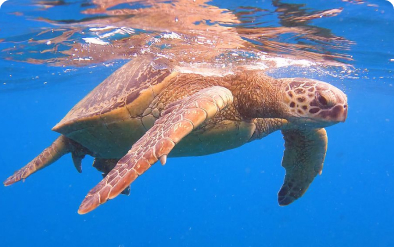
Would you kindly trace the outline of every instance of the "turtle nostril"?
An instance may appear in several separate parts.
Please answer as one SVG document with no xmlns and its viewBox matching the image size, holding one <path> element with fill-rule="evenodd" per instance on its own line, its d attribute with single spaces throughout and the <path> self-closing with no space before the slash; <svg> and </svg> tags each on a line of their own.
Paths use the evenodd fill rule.
<svg viewBox="0 0 394 247">
<path fill-rule="evenodd" d="M 347 109 L 347 104 L 343 105 L 343 117 L 342 122 L 346 122 L 345 121 L 347 117 L 348 110 Z"/>
</svg>

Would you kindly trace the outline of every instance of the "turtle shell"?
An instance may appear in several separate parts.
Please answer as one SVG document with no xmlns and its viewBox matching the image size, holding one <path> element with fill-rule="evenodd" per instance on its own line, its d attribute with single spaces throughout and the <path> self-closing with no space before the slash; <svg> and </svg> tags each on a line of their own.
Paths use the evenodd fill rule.
<svg viewBox="0 0 394 247">
<path fill-rule="evenodd" d="M 155 96 L 159 94 L 176 74 L 167 63 L 159 60 L 154 60 L 146 56 L 141 56 L 132 60 L 116 71 L 93 90 L 77 104 L 73 107 L 67 115 L 52 129 L 78 142 L 96 154 L 96 157 L 118 158 L 123 156 L 135 141 L 139 139 L 153 124 L 155 119 L 150 114 L 150 118 L 144 120 L 144 114 L 151 104 Z"/>
</svg>

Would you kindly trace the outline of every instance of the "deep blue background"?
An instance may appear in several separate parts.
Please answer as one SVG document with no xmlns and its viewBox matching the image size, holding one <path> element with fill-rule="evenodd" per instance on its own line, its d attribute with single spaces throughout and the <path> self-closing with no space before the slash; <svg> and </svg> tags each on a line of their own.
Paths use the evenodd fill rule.
<svg viewBox="0 0 394 247">
<path fill-rule="evenodd" d="M 133 183 L 130 197 L 120 196 L 86 215 L 77 215 L 78 206 L 88 191 L 101 179 L 101 175 L 91 166 L 92 158 L 83 160 L 83 174 L 78 174 L 72 164 L 70 156 L 66 156 L 50 167 L 35 174 L 24 182 L 8 187 L 0 187 L 0 246 L 111 246 L 118 247 L 141 246 L 376 246 L 394 246 L 394 158 L 394 94 L 393 63 L 389 60 L 394 58 L 394 10 L 387 1 L 372 1 L 378 8 L 335 1 L 330 6 L 323 1 L 309 1 L 310 8 L 322 9 L 341 6 L 345 9 L 340 16 L 316 23 L 358 43 L 348 52 L 355 58 L 354 67 L 360 69 L 360 78 L 342 80 L 331 76 L 315 75 L 308 76 L 328 81 L 344 90 L 348 95 L 349 113 L 347 122 L 328 128 L 329 146 L 322 176 L 318 176 L 303 198 L 288 207 L 277 206 L 277 193 L 283 181 L 284 170 L 280 165 L 284 144 L 280 132 L 237 149 L 209 156 L 169 159 L 165 166 L 156 165 Z M 68 111 L 78 101 L 119 66 L 96 68 L 83 68 L 73 71 L 57 68 L 6 61 L 0 61 L 0 164 L 0 179 L 5 179 L 47 147 L 57 136 L 51 129 Z M 14 9 L 18 7 L 17 1 L 10 0 L 0 10 L 1 35 L 7 34 L 7 26 L 22 25 L 6 19 L 7 4 Z M 220 6 L 251 5 L 247 1 L 230 3 L 221 2 Z"/>
</svg>

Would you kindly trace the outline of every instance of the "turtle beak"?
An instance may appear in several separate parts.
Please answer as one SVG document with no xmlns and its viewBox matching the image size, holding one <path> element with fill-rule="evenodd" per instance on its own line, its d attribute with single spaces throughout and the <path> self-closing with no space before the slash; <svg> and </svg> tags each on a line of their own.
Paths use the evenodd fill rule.
<svg viewBox="0 0 394 247">
<path fill-rule="evenodd" d="M 347 117 L 348 107 L 346 103 L 344 104 L 338 104 L 332 108 L 331 108 L 327 110 L 322 110 L 319 114 L 322 119 L 324 119 L 324 121 L 330 123 L 330 125 L 335 124 L 341 122 L 345 122 Z"/>
<path fill-rule="evenodd" d="M 345 122 L 347 118 L 348 108 L 347 97 L 344 93 L 342 96 L 342 105 L 340 104 L 335 107 L 337 107 L 341 108 L 340 113 L 338 116 L 339 123 L 340 122 Z"/>
<path fill-rule="evenodd" d="M 344 105 L 337 105 L 331 109 L 329 113 L 328 114 L 327 118 L 332 120 L 330 121 L 337 122 L 345 122 L 347 118 L 348 107 L 347 104 L 342 104 Z"/>
<path fill-rule="evenodd" d="M 338 122 L 345 122 L 347 118 L 348 108 L 347 97 L 343 92 L 336 88 L 335 88 L 337 99 L 336 98 L 337 103 L 330 111 L 329 117 L 333 118 L 331 119 Z"/>
</svg>

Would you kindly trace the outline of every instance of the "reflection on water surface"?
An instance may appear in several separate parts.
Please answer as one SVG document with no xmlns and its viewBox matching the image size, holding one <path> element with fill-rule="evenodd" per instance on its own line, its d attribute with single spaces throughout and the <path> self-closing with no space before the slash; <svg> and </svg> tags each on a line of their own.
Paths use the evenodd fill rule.
<svg viewBox="0 0 394 247">
<path fill-rule="evenodd" d="M 208 63 L 223 66 L 238 64 L 258 64 L 262 69 L 292 64 L 307 66 L 313 64 L 333 66 L 344 66 L 352 59 L 346 52 L 353 43 L 325 28 L 313 24 L 315 19 L 331 18 L 341 13 L 341 8 L 318 10 L 309 9 L 305 4 L 291 4 L 276 0 L 262 3 L 261 7 L 237 6 L 232 9 L 226 9 L 215 6 L 214 2 L 203 0 L 152 1 L 118 0 L 114 1 L 93 0 L 70 3 L 63 1 L 40 1 L 31 7 L 35 10 L 22 13 L 17 12 L 13 15 L 23 15 L 27 18 L 42 22 L 45 27 L 36 28 L 28 33 L 11 37 L 3 37 L 2 43 L 9 45 L 2 50 L 1 56 L 6 59 L 37 64 L 46 63 L 56 66 L 70 65 L 81 66 L 106 62 L 118 59 L 128 59 L 140 53 L 152 53 L 172 59 L 179 63 L 190 63 L 199 64 Z M 78 11 L 67 18 L 62 13 L 71 7 Z"/>
</svg>

